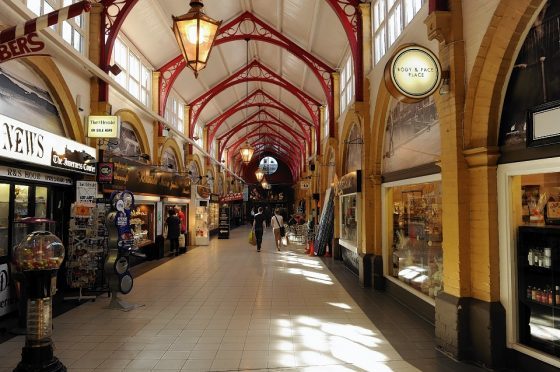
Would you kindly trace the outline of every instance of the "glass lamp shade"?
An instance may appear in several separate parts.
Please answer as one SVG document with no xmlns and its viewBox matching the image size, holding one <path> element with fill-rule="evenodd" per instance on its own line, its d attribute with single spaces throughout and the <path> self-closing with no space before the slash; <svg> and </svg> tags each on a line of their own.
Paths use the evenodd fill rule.
<svg viewBox="0 0 560 372">
<path fill-rule="evenodd" d="M 59 268 L 64 258 L 65 252 L 64 246 L 59 238 L 53 234 L 47 231 L 35 231 L 27 236 L 16 248 L 14 254 L 15 263 L 19 271 L 48 270 L 55 270 Z"/>
<path fill-rule="evenodd" d="M 210 54 L 211 49 L 222 21 L 217 21 L 205 15 L 202 9 L 204 5 L 199 1 L 190 1 L 191 8 L 188 13 L 177 17 L 173 16 L 173 31 L 180 49 L 188 67 L 192 69 L 197 77 L 199 71 L 205 68 Z"/>
<path fill-rule="evenodd" d="M 263 180 L 264 176 L 264 171 L 259 167 L 255 172 L 255 176 L 258 182 L 261 182 Z"/>
<path fill-rule="evenodd" d="M 240 149 L 240 153 L 243 163 L 248 164 L 251 160 L 254 150 L 248 143 L 249 142 L 245 142 L 245 143 Z"/>
<path fill-rule="evenodd" d="M 262 185 L 263 189 L 267 189 L 269 185 L 266 179 L 266 178 L 263 177 L 261 183 L 261 187 Z"/>
</svg>

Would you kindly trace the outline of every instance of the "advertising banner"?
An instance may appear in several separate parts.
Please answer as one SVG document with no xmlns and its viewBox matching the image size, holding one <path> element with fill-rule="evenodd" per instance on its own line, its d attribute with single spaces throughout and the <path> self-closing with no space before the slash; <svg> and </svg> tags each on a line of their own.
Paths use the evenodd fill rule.
<svg viewBox="0 0 560 372">
<path fill-rule="evenodd" d="M 2 316 L 16 310 L 17 304 L 17 300 L 12 292 L 10 282 L 10 275 L 9 270 L 7 264 L 0 264 L 0 316 Z"/>
<path fill-rule="evenodd" d="M 97 182 L 87 181 L 76 181 L 76 202 L 86 204 L 95 205 L 97 196 L 97 188 L 98 190 Z"/>
</svg>

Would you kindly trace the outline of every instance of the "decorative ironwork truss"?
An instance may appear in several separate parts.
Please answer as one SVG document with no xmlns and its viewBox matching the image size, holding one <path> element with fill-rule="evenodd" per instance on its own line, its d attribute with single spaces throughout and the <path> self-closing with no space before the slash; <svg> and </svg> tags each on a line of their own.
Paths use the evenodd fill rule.
<svg viewBox="0 0 560 372">
<path fill-rule="evenodd" d="M 290 150 L 289 153 L 293 153 L 295 154 L 300 153 L 304 153 L 301 148 L 297 144 L 293 142 L 283 133 L 277 131 L 270 127 L 266 127 L 267 132 L 263 133 L 253 132 L 249 134 L 238 139 L 230 146 L 228 152 L 232 150 L 235 154 L 241 145 L 246 141 L 251 138 L 257 137 L 259 140 L 263 138 L 268 139 L 270 136 L 280 140 L 283 146 Z"/>
<path fill-rule="evenodd" d="M 308 65 L 310 69 L 318 79 L 327 99 L 329 110 L 329 119 L 334 129 L 334 96 L 332 74 L 335 70 L 319 59 L 299 46 L 269 25 L 265 22 L 261 20 L 250 12 L 245 12 L 220 28 L 214 46 L 228 42 L 244 40 L 248 38 L 259 41 L 266 42 L 276 45 L 288 51 Z M 171 88 L 179 73 L 184 69 L 186 65 L 182 55 L 179 55 L 159 69 L 161 82 L 160 85 L 160 102 L 166 101 Z"/>
<path fill-rule="evenodd" d="M 102 28 L 100 42 L 100 67 L 103 71 L 108 72 L 108 68 L 110 64 L 111 56 L 115 41 L 124 21 L 131 10 L 139 0 L 101 0 L 99 1 L 103 6 L 101 25 Z M 108 102 L 108 85 L 104 82 L 100 80 L 99 99 L 102 102 Z"/>
<path fill-rule="evenodd" d="M 220 93 L 234 85 L 249 82 L 263 82 L 277 85 L 291 93 L 300 100 L 308 112 L 312 122 L 316 127 L 320 125 L 319 121 L 320 103 L 298 88 L 264 65 L 259 60 L 254 60 L 249 65 L 245 66 L 226 79 L 219 83 L 189 104 L 191 110 L 190 129 L 190 133 L 193 133 L 194 125 L 198 120 L 200 114 L 206 105 L 215 97 Z M 164 113 L 165 103 L 160 108 Z"/>
<path fill-rule="evenodd" d="M 315 128 L 315 129 L 319 135 L 318 128 L 314 127 L 309 121 L 293 111 L 263 91 L 258 89 L 243 100 L 235 104 L 229 108 L 223 113 L 206 124 L 209 134 L 208 139 L 208 143 L 212 143 L 220 126 L 230 117 L 235 113 L 250 107 L 267 107 L 281 111 L 291 118 L 300 128 L 308 141 L 310 141 L 310 137 L 308 132 L 309 128 Z M 321 138 L 318 135 L 317 138 Z"/>
<path fill-rule="evenodd" d="M 326 0 L 338 17 L 346 33 L 350 47 L 354 64 L 355 86 L 356 101 L 363 101 L 363 81 L 364 77 L 363 68 L 363 21 L 360 6 L 360 0 Z"/>
<path fill-rule="evenodd" d="M 302 146 L 304 146 L 307 142 L 306 137 L 294 130 L 293 128 L 277 119 L 265 110 L 259 110 L 242 122 L 234 126 L 234 127 L 217 138 L 218 144 L 218 155 L 221 159 L 223 149 L 227 147 L 227 143 L 240 131 L 244 128 L 251 131 L 250 127 L 256 126 L 258 129 L 265 125 L 278 127 L 290 135 Z M 303 147 L 300 149 L 304 150 Z"/>
<path fill-rule="evenodd" d="M 274 134 L 270 133 L 266 135 L 261 135 L 254 133 L 247 138 L 251 138 L 258 137 L 249 143 L 255 148 L 254 158 L 266 152 L 271 153 L 280 158 L 287 160 L 287 164 L 290 166 L 293 175 L 299 174 L 298 173 L 299 166 L 297 165 L 304 160 L 298 159 L 298 155 L 290 148 L 282 142 L 286 138 L 279 134 Z M 240 158 L 238 147 L 247 139 L 243 138 L 243 139 L 230 148 L 228 152 L 230 160 L 233 164 L 237 164 L 241 165 Z"/>
</svg>

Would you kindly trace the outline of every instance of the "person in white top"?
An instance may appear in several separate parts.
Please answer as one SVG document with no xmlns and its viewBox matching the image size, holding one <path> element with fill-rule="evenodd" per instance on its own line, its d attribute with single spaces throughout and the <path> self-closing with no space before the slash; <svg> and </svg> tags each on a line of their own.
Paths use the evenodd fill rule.
<svg viewBox="0 0 560 372">
<path fill-rule="evenodd" d="M 283 218 L 280 213 L 280 209 L 276 208 L 274 212 L 274 216 L 271 219 L 271 225 L 273 229 L 274 236 L 276 245 L 278 251 L 280 251 L 281 242 L 281 238 L 280 227 L 285 225 L 284 224 Z"/>
</svg>

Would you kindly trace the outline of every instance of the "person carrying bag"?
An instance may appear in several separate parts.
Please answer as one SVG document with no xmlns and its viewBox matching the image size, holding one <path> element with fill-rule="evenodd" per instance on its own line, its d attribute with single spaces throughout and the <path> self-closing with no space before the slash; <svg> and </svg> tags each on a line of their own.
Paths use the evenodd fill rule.
<svg viewBox="0 0 560 372">
<path fill-rule="evenodd" d="M 285 229 L 284 224 L 283 217 L 280 213 L 280 209 L 276 208 L 274 212 L 274 215 L 271 220 L 271 225 L 273 229 L 277 250 L 280 251 L 280 247 L 282 243 L 281 240 L 285 235 Z"/>
</svg>

